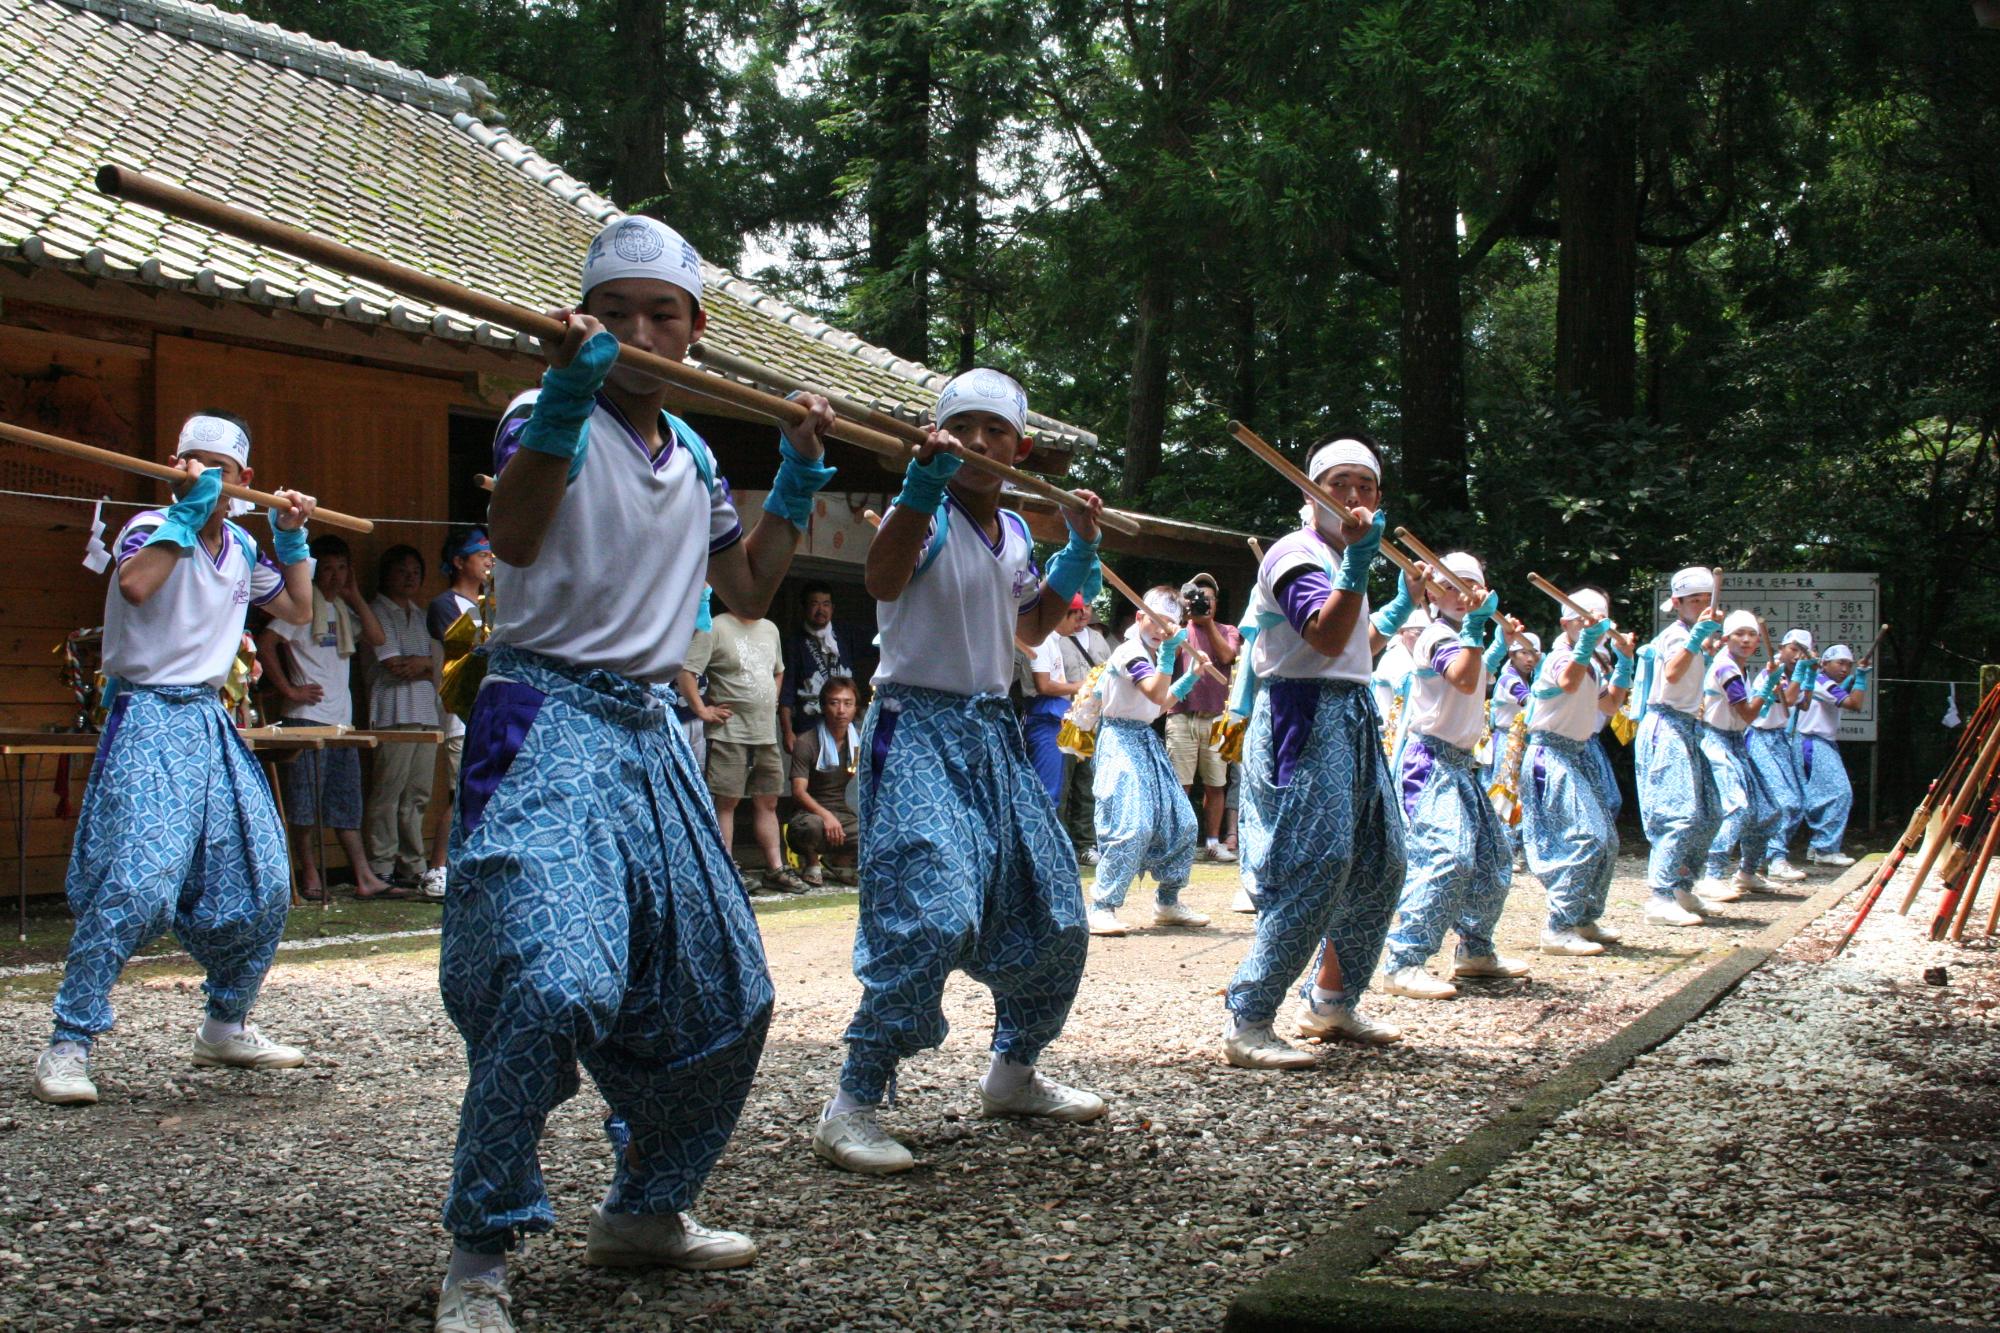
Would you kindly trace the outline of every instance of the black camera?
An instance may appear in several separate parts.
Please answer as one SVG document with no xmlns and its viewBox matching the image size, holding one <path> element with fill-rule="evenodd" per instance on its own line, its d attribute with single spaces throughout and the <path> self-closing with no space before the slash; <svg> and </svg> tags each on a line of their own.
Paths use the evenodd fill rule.
<svg viewBox="0 0 2000 1333">
<path fill-rule="evenodd" d="M 1211 597 L 1205 586 L 1200 584 L 1190 584 L 1182 589 L 1182 597 L 1188 618 L 1205 617 L 1213 614 L 1213 605 Z"/>
</svg>

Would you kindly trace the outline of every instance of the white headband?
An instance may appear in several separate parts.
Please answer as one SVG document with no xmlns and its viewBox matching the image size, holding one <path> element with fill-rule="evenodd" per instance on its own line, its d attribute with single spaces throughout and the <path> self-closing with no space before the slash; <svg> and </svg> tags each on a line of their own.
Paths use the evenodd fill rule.
<svg viewBox="0 0 2000 1333">
<path fill-rule="evenodd" d="M 1821 662 L 1846 661 L 1851 662 L 1855 660 L 1852 648 L 1844 644 L 1836 644 L 1829 647 L 1821 656 Z"/>
<path fill-rule="evenodd" d="M 608 281 L 627 278 L 646 278 L 665 282 L 687 291 L 698 305 L 703 296 L 703 282 L 698 252 L 677 231 L 653 218 L 634 215 L 607 224 L 592 241 L 583 264 L 580 281 L 581 296 L 586 297 L 594 287 Z"/>
<path fill-rule="evenodd" d="M 1542 650 L 1542 644 L 1539 635 L 1531 631 L 1523 631 L 1521 637 L 1525 639 L 1538 652 Z"/>
<path fill-rule="evenodd" d="M 1468 553 L 1460 551 L 1447 554 L 1440 559 L 1443 567 L 1465 581 L 1483 586 L 1485 582 L 1483 567 L 1478 559 Z"/>
<path fill-rule="evenodd" d="M 1715 592 L 1715 582 L 1712 572 L 1704 567 L 1687 567 L 1675 573 L 1670 581 L 1670 597 L 1660 605 L 1663 612 L 1672 612 L 1674 599 Z"/>
<path fill-rule="evenodd" d="M 1366 469 L 1379 485 L 1380 479 L 1379 466 L 1372 451 L 1360 441 L 1352 438 L 1339 438 L 1319 446 L 1311 455 L 1307 470 L 1309 478 L 1317 483 L 1326 472 L 1340 466 L 1353 465 Z"/>
<path fill-rule="evenodd" d="M 1797 645 L 1810 652 L 1814 649 L 1814 640 L 1812 632 L 1808 629 L 1800 627 L 1789 630 L 1782 638 L 1781 645 Z"/>
<path fill-rule="evenodd" d="M 1575 603 L 1585 612 L 1602 617 L 1608 616 L 1608 602 L 1602 594 L 1590 589 L 1583 589 L 1570 594 L 1570 600 Z M 1561 614 L 1561 620 L 1580 622 L 1584 616 L 1577 611 L 1565 605 Z"/>
<path fill-rule="evenodd" d="M 939 396 L 934 413 L 935 420 L 942 426 L 956 416 L 972 412 L 987 412 L 1008 421 L 1018 433 L 1025 435 L 1028 409 L 1026 395 L 1021 385 L 1010 376 L 993 369 L 976 368 L 956 376 L 946 384 Z"/>
<path fill-rule="evenodd" d="M 234 459 L 240 467 L 247 467 L 250 444 L 248 437 L 236 423 L 214 416 L 196 414 L 184 424 L 179 434 L 176 455 L 180 456 L 195 451 L 219 454 Z"/>
<path fill-rule="evenodd" d="M 1758 630 L 1758 621 L 1754 612 L 1742 608 L 1729 613 L 1724 622 L 1723 631 L 1726 636 L 1742 630 Z"/>
</svg>

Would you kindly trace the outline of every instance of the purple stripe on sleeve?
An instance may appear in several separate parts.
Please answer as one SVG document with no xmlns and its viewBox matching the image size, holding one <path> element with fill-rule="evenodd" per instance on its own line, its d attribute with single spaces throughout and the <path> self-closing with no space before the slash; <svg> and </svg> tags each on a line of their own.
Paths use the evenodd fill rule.
<svg viewBox="0 0 2000 1333">
<path fill-rule="evenodd" d="M 1296 573 L 1281 584 L 1277 589 L 1278 597 L 1287 620 L 1295 632 L 1303 636 L 1306 626 L 1330 598 L 1333 591 L 1331 580 L 1323 570 L 1308 568 Z"/>
<path fill-rule="evenodd" d="M 1530 692 L 1527 683 L 1517 675 L 1512 678 L 1509 688 L 1511 695 L 1517 704 L 1525 706 L 1528 701 Z"/>
<path fill-rule="evenodd" d="M 1455 640 L 1445 640 L 1434 652 L 1429 665 L 1431 670 L 1442 675 L 1452 660 L 1465 650 L 1464 646 Z"/>
<path fill-rule="evenodd" d="M 1749 696 L 1743 678 L 1739 675 L 1730 678 L 1724 683 L 1723 692 L 1728 701 L 1732 704 L 1743 704 Z"/>
<path fill-rule="evenodd" d="M 1134 682 L 1142 682 L 1158 673 L 1154 664 L 1143 657 L 1135 658 L 1127 664 L 1127 672 Z"/>
<path fill-rule="evenodd" d="M 717 539 L 711 541 L 709 549 L 710 556 L 716 554 L 740 542 L 743 538 L 743 532 L 740 523 L 732 526 L 730 530 Z"/>
<path fill-rule="evenodd" d="M 520 441 L 531 415 L 530 411 L 522 410 L 519 415 L 504 418 L 497 432 L 494 443 L 494 474 L 496 479 L 521 446 Z"/>
<path fill-rule="evenodd" d="M 156 519 L 150 524 L 137 519 L 128 526 L 123 537 L 119 541 L 116 553 L 116 560 L 121 564 L 139 552 L 150 540 L 161 524 L 161 520 Z"/>
</svg>

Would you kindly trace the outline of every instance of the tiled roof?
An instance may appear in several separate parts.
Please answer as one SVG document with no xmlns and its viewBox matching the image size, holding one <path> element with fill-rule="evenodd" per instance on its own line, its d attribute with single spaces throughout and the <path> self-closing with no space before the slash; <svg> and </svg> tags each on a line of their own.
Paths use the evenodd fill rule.
<svg viewBox="0 0 2000 1333">
<path fill-rule="evenodd" d="M 480 113 L 491 111 L 476 80 L 444 80 L 187 0 L 0 0 L 0 256 L 92 274 L 501 348 L 518 346 L 510 331 L 97 193 L 93 174 L 102 163 L 125 165 L 531 308 L 542 309 L 571 300 L 580 255 L 616 208 Z M 714 265 L 705 265 L 707 340 L 735 355 L 911 419 L 929 410 L 946 377 L 825 324 Z M 1062 449 L 1095 439 L 1086 431 L 1037 417 L 1042 443 Z"/>
</svg>

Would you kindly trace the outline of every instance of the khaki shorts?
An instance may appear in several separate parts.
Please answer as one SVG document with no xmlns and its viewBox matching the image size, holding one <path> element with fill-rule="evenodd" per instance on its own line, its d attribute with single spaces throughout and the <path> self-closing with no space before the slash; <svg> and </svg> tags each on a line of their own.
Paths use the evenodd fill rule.
<svg viewBox="0 0 2000 1333">
<path fill-rule="evenodd" d="M 1166 720 L 1166 741 L 1169 757 L 1178 782 L 1184 787 L 1195 785 L 1198 778 L 1201 785 L 1218 788 L 1226 787 L 1229 769 L 1216 746 L 1209 742 L 1216 714 L 1169 714 Z"/>
<path fill-rule="evenodd" d="M 446 784 L 445 788 L 447 801 L 455 800 L 461 771 L 464 735 L 460 734 L 446 739 L 443 744 L 446 767 Z"/>
<path fill-rule="evenodd" d="M 778 743 L 754 744 L 710 741 L 707 763 L 707 779 L 712 794 L 718 798 L 733 799 L 782 795 L 785 788 L 782 748 Z"/>
</svg>

